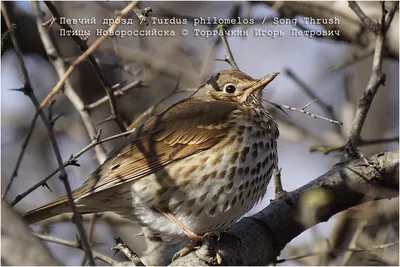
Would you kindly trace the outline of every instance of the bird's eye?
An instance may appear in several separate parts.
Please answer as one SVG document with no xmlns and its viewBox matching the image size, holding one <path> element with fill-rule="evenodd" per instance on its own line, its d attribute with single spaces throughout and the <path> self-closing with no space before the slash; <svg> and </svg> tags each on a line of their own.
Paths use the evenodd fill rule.
<svg viewBox="0 0 400 267">
<path fill-rule="evenodd" d="M 224 90 L 226 93 L 230 93 L 231 94 L 235 92 L 236 90 L 235 86 L 231 84 L 230 84 L 226 86 L 225 86 Z"/>
</svg>

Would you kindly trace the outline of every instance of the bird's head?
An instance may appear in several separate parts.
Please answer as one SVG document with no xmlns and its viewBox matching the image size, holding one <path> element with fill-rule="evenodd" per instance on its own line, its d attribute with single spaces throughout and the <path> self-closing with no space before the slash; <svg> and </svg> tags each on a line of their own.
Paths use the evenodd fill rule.
<svg viewBox="0 0 400 267">
<path fill-rule="evenodd" d="M 213 75 L 203 84 L 193 96 L 209 101 L 218 100 L 230 101 L 244 103 L 251 101 L 255 101 L 260 102 L 261 100 L 263 88 L 273 80 L 279 73 L 277 72 L 271 73 L 260 79 L 255 79 L 240 71 L 236 70 L 224 70 Z"/>
</svg>

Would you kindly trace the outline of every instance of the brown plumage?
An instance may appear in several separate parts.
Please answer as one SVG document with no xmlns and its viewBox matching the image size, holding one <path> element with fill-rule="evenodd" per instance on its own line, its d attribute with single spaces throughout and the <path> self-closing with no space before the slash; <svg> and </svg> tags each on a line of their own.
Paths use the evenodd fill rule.
<svg viewBox="0 0 400 267">
<path fill-rule="evenodd" d="M 125 145 L 113 151 L 106 160 L 73 195 L 79 213 L 87 213 L 112 211 L 136 221 L 167 242 L 180 242 L 185 236 L 183 229 L 164 215 L 169 214 L 183 224 L 185 228 L 198 235 L 211 231 L 224 231 L 263 197 L 277 159 L 276 140 L 279 134 L 276 123 L 261 105 L 261 89 L 276 77 L 276 72 L 258 81 L 239 71 L 230 70 L 217 73 L 207 80 L 193 96 L 177 103 L 151 118 L 126 140 Z M 30 224 L 70 211 L 66 196 L 24 214 L 23 219 Z"/>
</svg>

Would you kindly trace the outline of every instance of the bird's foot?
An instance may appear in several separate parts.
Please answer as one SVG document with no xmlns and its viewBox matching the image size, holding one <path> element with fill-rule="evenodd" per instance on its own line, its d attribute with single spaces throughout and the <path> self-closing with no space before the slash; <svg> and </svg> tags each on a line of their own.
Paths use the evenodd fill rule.
<svg viewBox="0 0 400 267">
<path fill-rule="evenodd" d="M 216 232 L 208 232 L 203 235 L 200 236 L 194 233 L 190 233 L 186 232 L 187 235 L 191 241 L 191 243 L 173 255 L 172 261 L 174 261 L 179 258 L 187 255 L 191 252 L 195 250 L 195 248 L 201 246 L 206 238 L 216 238 L 217 242 L 220 238 L 221 234 L 222 233 L 214 231 Z"/>
</svg>

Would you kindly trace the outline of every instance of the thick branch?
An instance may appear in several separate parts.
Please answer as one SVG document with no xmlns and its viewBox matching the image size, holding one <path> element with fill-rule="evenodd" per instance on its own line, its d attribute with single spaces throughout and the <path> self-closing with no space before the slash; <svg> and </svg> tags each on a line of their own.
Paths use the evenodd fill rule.
<svg viewBox="0 0 400 267">
<path fill-rule="evenodd" d="M 224 265 L 265 265 L 275 262 L 281 251 L 291 240 L 307 229 L 320 222 L 326 221 L 334 215 L 356 205 L 376 199 L 390 198 L 398 196 L 399 184 L 399 151 L 392 151 L 379 153 L 368 159 L 372 164 L 367 164 L 361 159 L 335 165 L 331 170 L 313 181 L 294 191 L 290 192 L 283 197 L 274 201 L 262 211 L 251 217 L 244 218 L 228 231 L 240 238 L 240 241 L 223 235 L 219 241 L 209 240 L 211 247 L 214 247 L 213 252 L 217 251 L 222 257 Z M 322 190 L 329 200 L 317 209 L 313 220 L 306 225 L 302 222 L 302 215 L 301 210 L 306 208 L 302 196 L 316 191 L 313 190 Z M 170 265 L 205 265 L 211 261 L 210 255 L 201 255 L 204 250 L 204 244 L 200 251 L 192 253 L 175 261 Z M 321 203 L 321 199 L 318 199 L 317 203 Z"/>
<path fill-rule="evenodd" d="M 17 216 L 3 200 L 1 206 L 2 211 L 1 230 L 1 234 L 2 240 L 1 244 L 2 250 L 1 261 L 3 265 L 42 265 L 40 266 L 49 265 L 57 265 L 57 262 L 48 250 L 41 243 L 41 242 L 31 235 L 30 231 L 26 225 L 22 222 L 18 215 Z"/>
</svg>

